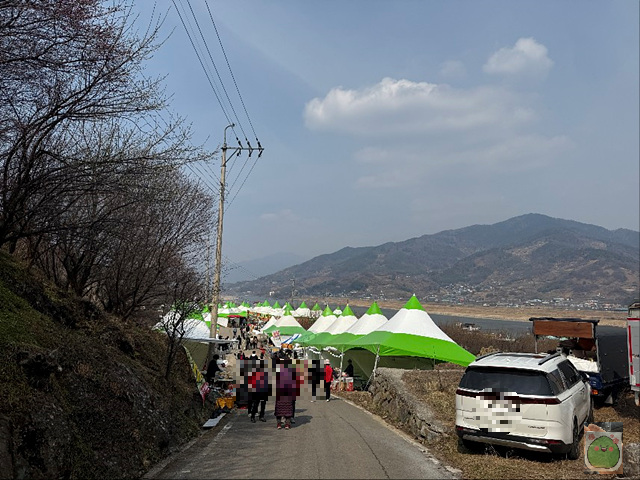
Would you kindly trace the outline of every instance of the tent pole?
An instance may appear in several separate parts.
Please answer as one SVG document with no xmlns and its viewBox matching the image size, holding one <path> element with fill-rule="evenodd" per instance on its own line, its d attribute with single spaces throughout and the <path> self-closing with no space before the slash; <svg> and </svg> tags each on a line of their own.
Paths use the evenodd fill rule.
<svg viewBox="0 0 640 480">
<path fill-rule="evenodd" d="M 379 344 L 377 350 L 376 354 L 376 358 L 375 360 L 373 369 L 372 374 L 369 378 L 369 379 L 366 385 L 367 389 L 373 379 L 375 379 L 375 376 L 378 362 L 379 356 L 380 345 Z"/>
</svg>

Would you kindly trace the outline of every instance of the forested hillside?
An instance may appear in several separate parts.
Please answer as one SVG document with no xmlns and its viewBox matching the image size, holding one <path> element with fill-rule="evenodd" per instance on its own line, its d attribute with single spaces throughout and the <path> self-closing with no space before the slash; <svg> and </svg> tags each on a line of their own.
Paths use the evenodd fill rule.
<svg viewBox="0 0 640 480">
<path fill-rule="evenodd" d="M 300 296 L 315 297 L 333 296 L 383 299 L 407 298 L 414 293 L 422 298 L 439 301 L 482 303 L 508 303 L 519 304 L 531 300 L 569 299 L 575 303 L 594 301 L 600 304 L 627 304 L 638 295 L 640 280 L 640 233 L 623 229 L 612 231 L 597 226 L 535 214 L 528 214 L 491 225 L 477 225 L 378 246 L 353 248 L 347 247 L 337 252 L 319 256 L 304 263 L 252 282 L 244 282 L 228 286 L 228 291 L 241 295 L 248 291 L 257 296 L 263 296 L 274 290 L 275 297 L 289 298 L 293 277 Z"/>
</svg>

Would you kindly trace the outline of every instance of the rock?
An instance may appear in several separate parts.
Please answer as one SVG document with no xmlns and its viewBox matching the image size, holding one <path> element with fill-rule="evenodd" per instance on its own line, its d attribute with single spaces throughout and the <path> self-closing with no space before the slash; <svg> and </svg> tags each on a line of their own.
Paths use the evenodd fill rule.
<svg viewBox="0 0 640 480">
<path fill-rule="evenodd" d="M 640 443 L 632 443 L 630 444 L 625 444 L 623 448 L 623 477 L 640 478 Z"/>
</svg>

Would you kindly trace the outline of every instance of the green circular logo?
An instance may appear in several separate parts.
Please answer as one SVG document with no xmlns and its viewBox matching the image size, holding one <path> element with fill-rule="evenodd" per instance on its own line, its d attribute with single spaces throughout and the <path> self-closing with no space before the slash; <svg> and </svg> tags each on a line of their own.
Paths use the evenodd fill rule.
<svg viewBox="0 0 640 480">
<path fill-rule="evenodd" d="M 619 439 L 614 435 L 608 435 L 596 436 L 591 433 L 586 437 L 587 447 L 587 453 L 586 458 L 590 465 L 595 468 L 612 469 L 619 463 L 621 454 L 619 446 Z"/>
</svg>

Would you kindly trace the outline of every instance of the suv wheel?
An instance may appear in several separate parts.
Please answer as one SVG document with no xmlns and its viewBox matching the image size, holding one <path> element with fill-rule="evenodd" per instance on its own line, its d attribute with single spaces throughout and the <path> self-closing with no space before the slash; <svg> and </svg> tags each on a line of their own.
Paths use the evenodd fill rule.
<svg viewBox="0 0 640 480">
<path fill-rule="evenodd" d="M 567 454 L 567 458 L 571 460 L 575 460 L 579 458 L 580 454 L 579 448 L 580 444 L 579 439 L 579 432 L 576 420 L 574 418 L 573 427 L 573 439 L 570 450 Z"/>
</svg>

